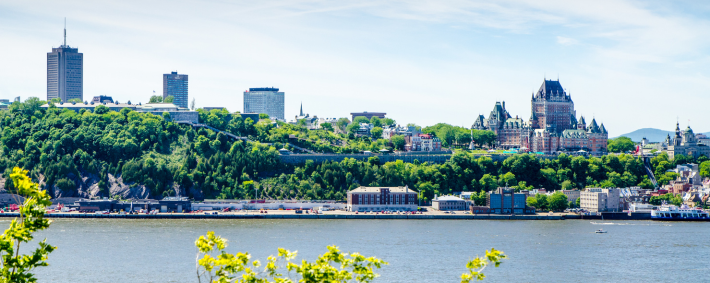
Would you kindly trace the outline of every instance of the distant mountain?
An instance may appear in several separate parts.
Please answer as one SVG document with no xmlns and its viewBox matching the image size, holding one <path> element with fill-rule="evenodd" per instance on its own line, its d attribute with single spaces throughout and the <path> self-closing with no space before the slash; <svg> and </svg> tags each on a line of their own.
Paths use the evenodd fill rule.
<svg viewBox="0 0 710 283">
<path fill-rule="evenodd" d="M 671 137 L 675 136 L 675 131 L 668 131 L 652 128 L 642 128 L 626 134 L 620 135 L 629 138 L 635 142 L 640 142 L 644 137 L 651 142 L 663 142 L 670 133 Z M 703 134 L 710 135 L 710 132 Z"/>
</svg>

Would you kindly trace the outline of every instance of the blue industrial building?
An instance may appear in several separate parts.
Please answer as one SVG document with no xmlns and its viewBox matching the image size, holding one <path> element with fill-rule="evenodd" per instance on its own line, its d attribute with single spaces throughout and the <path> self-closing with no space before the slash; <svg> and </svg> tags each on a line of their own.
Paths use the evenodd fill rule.
<svg viewBox="0 0 710 283">
<path fill-rule="evenodd" d="M 514 189 L 499 187 L 495 193 L 489 193 L 487 200 L 487 204 L 490 209 L 490 214 L 535 214 L 535 208 L 526 206 L 526 195 L 522 193 L 515 193 Z"/>
</svg>

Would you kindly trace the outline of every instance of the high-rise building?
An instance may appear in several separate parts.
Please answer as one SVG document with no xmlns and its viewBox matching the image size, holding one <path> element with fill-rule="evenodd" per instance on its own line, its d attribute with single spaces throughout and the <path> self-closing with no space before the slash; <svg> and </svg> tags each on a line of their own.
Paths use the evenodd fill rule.
<svg viewBox="0 0 710 283">
<path fill-rule="evenodd" d="M 71 99 L 77 98 L 83 101 L 83 53 L 79 53 L 77 48 L 72 48 L 67 45 L 66 40 L 66 26 L 64 32 L 64 44 L 57 48 L 52 48 L 52 52 L 47 53 L 47 101 L 56 98 L 60 98 L 62 102 L 66 102 Z"/>
<path fill-rule="evenodd" d="M 179 74 L 176 72 L 172 72 L 169 74 L 163 74 L 163 100 L 169 96 L 174 96 L 173 104 L 179 107 L 186 108 L 188 107 L 188 75 L 183 74 Z"/>
<path fill-rule="evenodd" d="M 255 113 L 266 114 L 273 118 L 277 118 L 283 120 L 285 119 L 284 108 L 284 92 L 279 92 L 279 88 L 270 88 L 251 88 L 247 91 L 244 92 L 244 113 Z"/>
</svg>

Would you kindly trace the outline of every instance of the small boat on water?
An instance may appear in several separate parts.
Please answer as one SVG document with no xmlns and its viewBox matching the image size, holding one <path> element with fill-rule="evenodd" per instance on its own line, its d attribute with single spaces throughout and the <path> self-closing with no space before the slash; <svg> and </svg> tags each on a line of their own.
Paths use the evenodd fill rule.
<svg viewBox="0 0 710 283">
<path fill-rule="evenodd" d="M 599 229 L 594 232 L 596 233 L 606 233 L 608 232 L 603 230 L 603 229 Z"/>
<path fill-rule="evenodd" d="M 651 220 L 670 221 L 710 221 L 710 214 L 707 212 L 699 208 L 691 208 L 684 204 L 680 207 L 673 205 L 669 205 L 665 203 L 659 207 L 651 211 Z"/>
</svg>

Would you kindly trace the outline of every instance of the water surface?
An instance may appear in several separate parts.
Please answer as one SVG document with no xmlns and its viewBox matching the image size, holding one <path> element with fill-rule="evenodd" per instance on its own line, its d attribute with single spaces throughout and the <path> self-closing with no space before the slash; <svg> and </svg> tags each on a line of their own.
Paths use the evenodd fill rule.
<svg viewBox="0 0 710 283">
<path fill-rule="evenodd" d="M 492 247 L 502 250 L 510 257 L 500 267 L 486 269 L 487 282 L 707 282 L 710 269 L 708 262 L 710 223 L 669 223 L 645 221 L 605 221 L 614 225 L 596 225 L 586 220 L 542 221 L 422 220 L 158 220 L 56 219 L 49 229 L 40 233 L 39 238 L 45 237 L 59 249 L 50 255 L 50 266 L 37 269 L 39 282 L 195 282 L 195 239 L 210 229 L 230 240 L 229 252 L 246 251 L 262 261 L 279 247 L 299 251 L 298 259 L 314 260 L 317 255 L 324 253 L 327 245 L 337 245 L 344 251 L 356 251 L 368 256 L 376 256 L 391 263 L 378 272 L 382 275 L 374 282 L 458 282 L 466 261 Z M 594 234 L 599 227 L 607 230 L 609 234 Z M 7 225 L 10 221 L 2 220 L 0 225 Z"/>
</svg>

